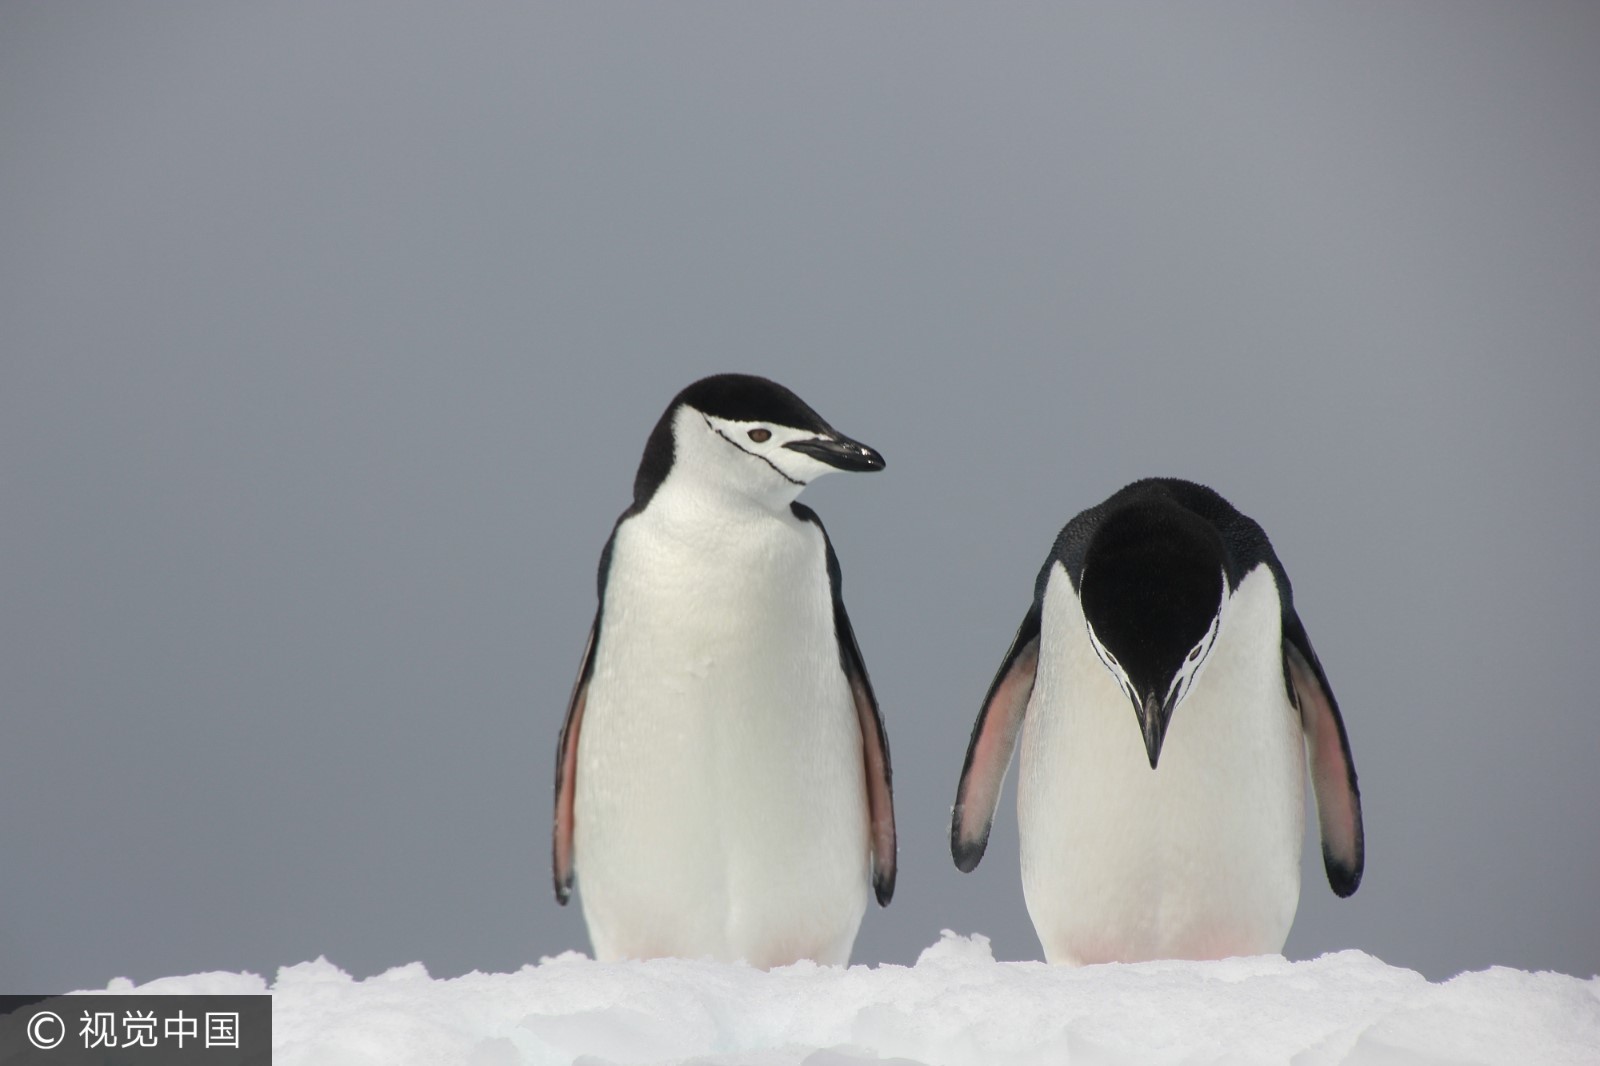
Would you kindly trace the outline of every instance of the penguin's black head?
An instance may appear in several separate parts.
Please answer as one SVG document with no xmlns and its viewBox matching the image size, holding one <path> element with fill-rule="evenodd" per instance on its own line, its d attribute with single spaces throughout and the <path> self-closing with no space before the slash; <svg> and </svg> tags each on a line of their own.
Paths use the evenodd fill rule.
<svg viewBox="0 0 1600 1066">
<path fill-rule="evenodd" d="M 884 469 L 884 459 L 874 450 L 836 431 L 791 390 L 763 377 L 744 374 L 720 374 L 698 380 L 681 391 L 668 406 L 650 437 L 635 482 L 635 507 L 643 507 L 678 463 L 690 469 L 690 475 L 735 487 L 754 495 L 792 498 L 809 481 L 832 470 L 871 471 Z"/>
<path fill-rule="evenodd" d="M 1226 590 L 1224 545 L 1214 526 L 1172 500 L 1161 498 L 1136 502 L 1113 512 L 1102 520 L 1085 549 L 1079 594 L 1094 648 L 1134 705 L 1151 765 L 1154 769 L 1172 712 L 1188 691 L 1204 665 L 1218 633 Z"/>
</svg>

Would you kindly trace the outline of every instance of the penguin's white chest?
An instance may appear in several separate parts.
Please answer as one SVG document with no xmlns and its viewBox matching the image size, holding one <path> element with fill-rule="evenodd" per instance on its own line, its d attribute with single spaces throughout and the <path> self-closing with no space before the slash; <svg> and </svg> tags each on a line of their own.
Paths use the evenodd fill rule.
<svg viewBox="0 0 1600 1066">
<path fill-rule="evenodd" d="M 1281 657 L 1280 604 L 1269 569 L 1252 570 L 1233 593 L 1207 667 L 1173 714 L 1157 768 L 1150 768 L 1133 708 L 1093 650 L 1079 602 L 1060 567 L 1052 574 L 1041 621 L 1041 654 L 1023 735 L 1018 795 L 1022 877 L 1026 901 L 1047 956 L 1053 962 L 1133 961 L 1156 958 L 1210 958 L 1281 951 L 1297 907 L 1303 818 L 1304 758 L 1299 718 L 1286 693 Z"/>
<path fill-rule="evenodd" d="M 575 803 L 574 854 L 586 918 L 598 958 L 704 955 L 768 966 L 803 957 L 845 963 L 866 904 L 870 852 L 860 729 L 836 642 L 822 534 L 811 524 L 759 512 L 715 521 L 654 506 L 621 524 L 615 537 L 579 752 Z"/>
</svg>

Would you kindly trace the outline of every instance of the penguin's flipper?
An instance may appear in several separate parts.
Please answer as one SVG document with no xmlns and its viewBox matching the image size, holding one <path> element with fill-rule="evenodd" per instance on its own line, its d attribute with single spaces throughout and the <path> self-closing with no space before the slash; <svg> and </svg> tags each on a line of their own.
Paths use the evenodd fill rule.
<svg viewBox="0 0 1600 1066">
<path fill-rule="evenodd" d="M 1301 623 L 1293 613 L 1285 620 L 1284 647 L 1286 674 L 1302 720 L 1319 820 L 1325 868 L 1333 892 L 1344 898 L 1357 891 L 1364 868 L 1364 834 L 1357 778 L 1342 717 L 1323 671 Z"/>
<path fill-rule="evenodd" d="M 951 828 L 951 850 L 955 865 L 965 873 L 975 868 L 984 854 L 997 804 L 1033 688 L 1039 655 L 1040 627 L 1040 605 L 1036 602 L 1026 615 L 988 691 L 974 727 L 958 787 Z"/>
<path fill-rule="evenodd" d="M 887 906 L 892 898 L 897 874 L 897 846 L 892 794 L 892 772 L 886 736 L 879 708 L 847 615 L 841 601 L 835 600 L 835 622 L 840 644 L 842 660 L 849 683 L 861 730 L 869 816 L 869 834 L 872 847 L 874 891 L 880 906 Z"/>
<path fill-rule="evenodd" d="M 892 795 L 892 770 L 883 720 L 842 597 L 842 571 L 825 527 L 815 512 L 803 504 L 792 502 L 790 511 L 800 520 L 815 525 L 822 536 L 833 611 L 833 618 L 841 665 L 849 685 L 861 730 L 875 896 L 881 906 L 887 906 L 892 898 L 897 875 L 897 847 Z"/>
<path fill-rule="evenodd" d="M 552 854 L 554 891 L 558 903 L 564 905 L 568 902 L 574 877 L 573 847 L 574 809 L 578 743 L 592 669 L 596 635 L 599 627 L 599 614 L 592 625 L 559 739 L 555 775 L 555 803 Z"/>
</svg>

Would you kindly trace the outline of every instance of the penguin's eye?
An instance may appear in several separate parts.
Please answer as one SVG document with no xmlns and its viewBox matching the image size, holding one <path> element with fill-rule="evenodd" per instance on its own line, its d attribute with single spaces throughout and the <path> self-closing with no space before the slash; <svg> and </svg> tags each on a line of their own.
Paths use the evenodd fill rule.
<svg viewBox="0 0 1600 1066">
<path fill-rule="evenodd" d="M 1202 650 L 1202 646 L 1198 645 L 1192 649 L 1188 656 L 1188 661 L 1192 662 L 1198 659 Z"/>
<path fill-rule="evenodd" d="M 758 427 L 748 431 L 748 438 L 757 443 L 763 443 L 767 441 L 771 438 L 771 432 L 767 429 Z"/>
</svg>

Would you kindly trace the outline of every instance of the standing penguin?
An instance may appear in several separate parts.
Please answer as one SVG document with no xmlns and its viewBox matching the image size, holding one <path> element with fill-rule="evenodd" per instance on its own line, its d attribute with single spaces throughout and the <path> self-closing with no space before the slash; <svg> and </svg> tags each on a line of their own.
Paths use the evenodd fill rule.
<svg viewBox="0 0 1600 1066">
<path fill-rule="evenodd" d="M 1289 579 L 1261 527 L 1209 488 L 1178 479 L 1147 479 L 1133 483 L 1065 525 L 1035 582 L 1034 600 L 989 690 L 971 738 L 953 812 L 951 843 L 956 866 L 968 872 L 980 862 L 1018 731 L 1023 731 L 1018 801 L 1022 882 L 1029 912 L 1049 961 L 1076 964 L 1175 957 L 1201 959 L 1281 951 L 1298 905 L 1304 779 L 1308 757 L 1320 822 L 1326 873 L 1337 896 L 1354 893 L 1363 871 L 1363 830 L 1356 776 L 1343 723 L 1329 684 L 1294 607 Z"/>
<path fill-rule="evenodd" d="M 871 885 L 881 906 L 889 903 L 895 883 L 896 847 L 888 748 L 877 703 L 841 597 L 841 569 L 819 517 L 794 499 L 811 480 L 835 470 L 876 471 L 885 465 L 879 453 L 837 432 L 790 390 L 757 376 L 726 374 L 700 379 L 675 396 L 649 436 L 634 484 L 634 502 L 619 518 L 600 556 L 598 608 L 560 736 L 557 760 L 553 855 L 555 895 L 564 905 L 579 874 L 584 914 L 597 959 L 702 956 L 772 968 L 806 958 L 831 965 L 847 963 Z"/>
</svg>

